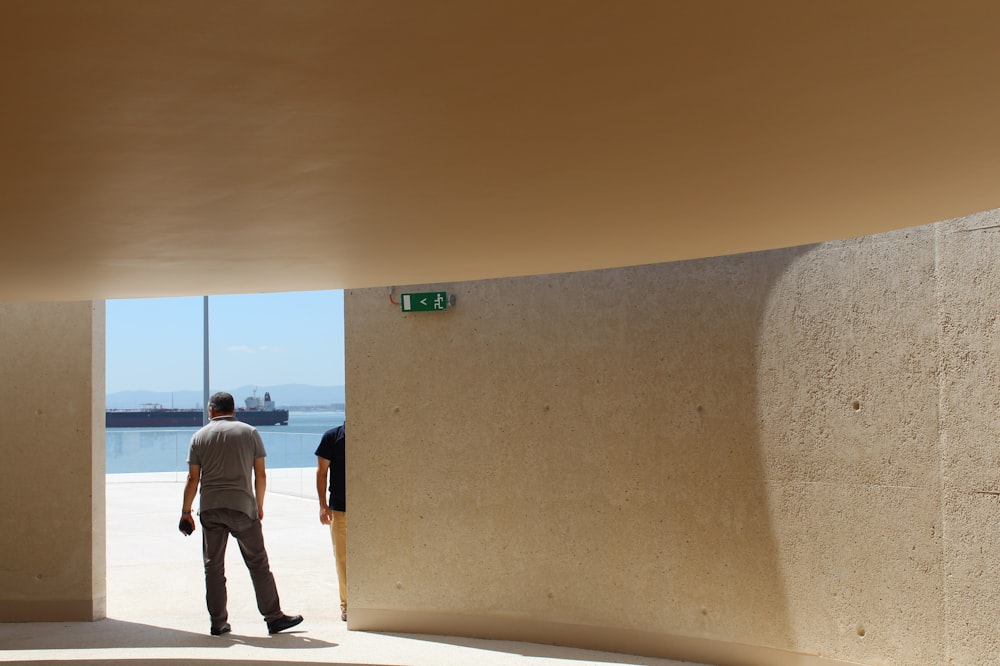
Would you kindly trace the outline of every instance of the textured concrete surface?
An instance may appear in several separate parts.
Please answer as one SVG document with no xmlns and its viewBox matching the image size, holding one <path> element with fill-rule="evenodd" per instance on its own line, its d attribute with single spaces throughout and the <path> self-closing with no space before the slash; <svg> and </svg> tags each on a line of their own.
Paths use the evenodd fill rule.
<svg viewBox="0 0 1000 666">
<path fill-rule="evenodd" d="M 4 534 L 0 568 L 0 621 L 19 619 L 92 619 L 104 615 L 104 463 L 104 302 L 0 303 L 0 399 L 5 415 L 0 421 L 0 444 L 4 452 L 4 463 L 0 468 L 0 495 L 4 509 L 0 514 L 0 534 Z"/>
<path fill-rule="evenodd" d="M 759 364 L 756 390 L 759 413 L 759 438 L 778 564 L 783 580 L 790 638 L 796 646 L 866 663 L 945 664 L 938 418 L 937 337 L 934 226 L 805 248 L 771 287 L 757 345 Z"/>
<path fill-rule="evenodd" d="M 591 272 L 405 287 L 394 293 L 445 290 L 456 295 L 456 306 L 443 313 L 401 313 L 381 289 L 349 290 L 345 297 L 351 439 L 348 471 L 358 556 L 356 601 L 366 626 L 420 626 L 427 611 L 475 618 L 501 636 L 517 636 L 517 620 L 526 617 L 580 629 L 580 645 L 618 629 L 662 636 L 656 654 L 688 658 L 679 637 L 890 666 L 991 663 L 999 637 L 991 617 L 1000 584 L 996 542 L 998 441 L 1000 248 L 997 213 L 986 214 L 877 236 L 737 256 Z"/>
<path fill-rule="evenodd" d="M 939 304 L 941 396 L 940 407 L 941 430 L 942 522 L 944 529 L 945 581 L 946 588 L 944 616 L 951 662 L 966 665 L 997 663 L 997 647 L 1000 643 L 1000 625 L 995 618 L 1000 602 L 1000 486 L 1000 388 L 1000 215 L 996 211 L 959 220 L 938 227 Z"/>
</svg>

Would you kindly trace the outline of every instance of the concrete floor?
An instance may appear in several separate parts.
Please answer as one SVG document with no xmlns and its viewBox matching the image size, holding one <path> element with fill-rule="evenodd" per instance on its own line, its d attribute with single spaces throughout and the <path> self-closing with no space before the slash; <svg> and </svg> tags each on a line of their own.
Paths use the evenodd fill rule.
<svg viewBox="0 0 1000 666">
<path fill-rule="evenodd" d="M 683 662 L 517 642 L 348 631 L 339 617 L 333 556 L 328 533 L 318 520 L 318 507 L 314 499 L 280 492 L 281 487 L 307 488 L 309 473 L 291 479 L 283 469 L 269 472 L 272 489 L 265 505 L 264 534 L 285 613 L 301 613 L 306 621 L 288 633 L 270 636 L 255 607 L 250 581 L 234 541 L 227 554 L 230 621 L 234 633 L 223 637 L 209 637 L 198 533 L 185 539 L 176 529 L 184 486 L 179 475 L 109 475 L 107 487 L 107 620 L 91 623 L 40 623 L 0 624 L 0 663 L 97 665 L 112 662 L 117 665 L 183 663 L 196 666 L 226 660 L 249 666 L 282 664 L 321 663 L 343 666 L 553 665 L 570 663 L 574 666 L 625 664 L 649 666 L 681 666 Z"/>
</svg>

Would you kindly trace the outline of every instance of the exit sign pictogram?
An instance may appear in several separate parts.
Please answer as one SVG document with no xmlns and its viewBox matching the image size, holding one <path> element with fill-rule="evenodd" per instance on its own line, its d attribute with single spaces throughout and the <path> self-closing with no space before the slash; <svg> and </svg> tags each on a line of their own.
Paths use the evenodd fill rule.
<svg viewBox="0 0 1000 666">
<path fill-rule="evenodd" d="M 448 297 L 447 292 L 426 292 L 424 293 L 407 293 L 401 294 L 401 311 L 406 312 L 431 311 L 442 311 L 447 309 L 448 303 Z"/>
</svg>

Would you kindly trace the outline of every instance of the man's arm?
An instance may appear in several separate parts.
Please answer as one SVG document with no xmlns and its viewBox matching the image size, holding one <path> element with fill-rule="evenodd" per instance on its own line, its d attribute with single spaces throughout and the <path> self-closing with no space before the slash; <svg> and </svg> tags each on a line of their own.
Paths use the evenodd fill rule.
<svg viewBox="0 0 1000 666">
<path fill-rule="evenodd" d="M 200 465 L 189 464 L 189 472 L 184 490 L 182 509 L 182 519 L 190 523 L 193 532 L 195 528 L 195 522 L 192 515 L 192 507 L 198 488 L 200 480 Z"/>
<path fill-rule="evenodd" d="M 262 520 L 264 516 L 264 511 L 263 507 L 266 488 L 266 480 L 265 457 L 259 457 L 254 460 L 255 491 L 255 495 L 257 503 L 258 513 L 258 519 Z"/>
<path fill-rule="evenodd" d="M 320 505 L 320 520 L 322 524 L 327 525 L 331 523 L 331 511 L 328 505 L 327 498 L 327 482 L 330 464 L 331 461 L 321 456 L 317 456 L 316 486 Z"/>
</svg>

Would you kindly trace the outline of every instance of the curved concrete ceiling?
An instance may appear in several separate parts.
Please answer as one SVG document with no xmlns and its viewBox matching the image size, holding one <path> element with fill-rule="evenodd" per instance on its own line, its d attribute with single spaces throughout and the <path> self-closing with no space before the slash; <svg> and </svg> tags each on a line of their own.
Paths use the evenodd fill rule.
<svg viewBox="0 0 1000 666">
<path fill-rule="evenodd" d="M 999 3 L 895 1 L 808 2 L 511 0 L 251 1 L 8 0 L 0 5 L 0 221 L 0 300 L 49 300 L 301 290 L 422 283 L 577 270 L 719 255 L 849 237 L 936 221 L 1000 206 Z"/>
</svg>

